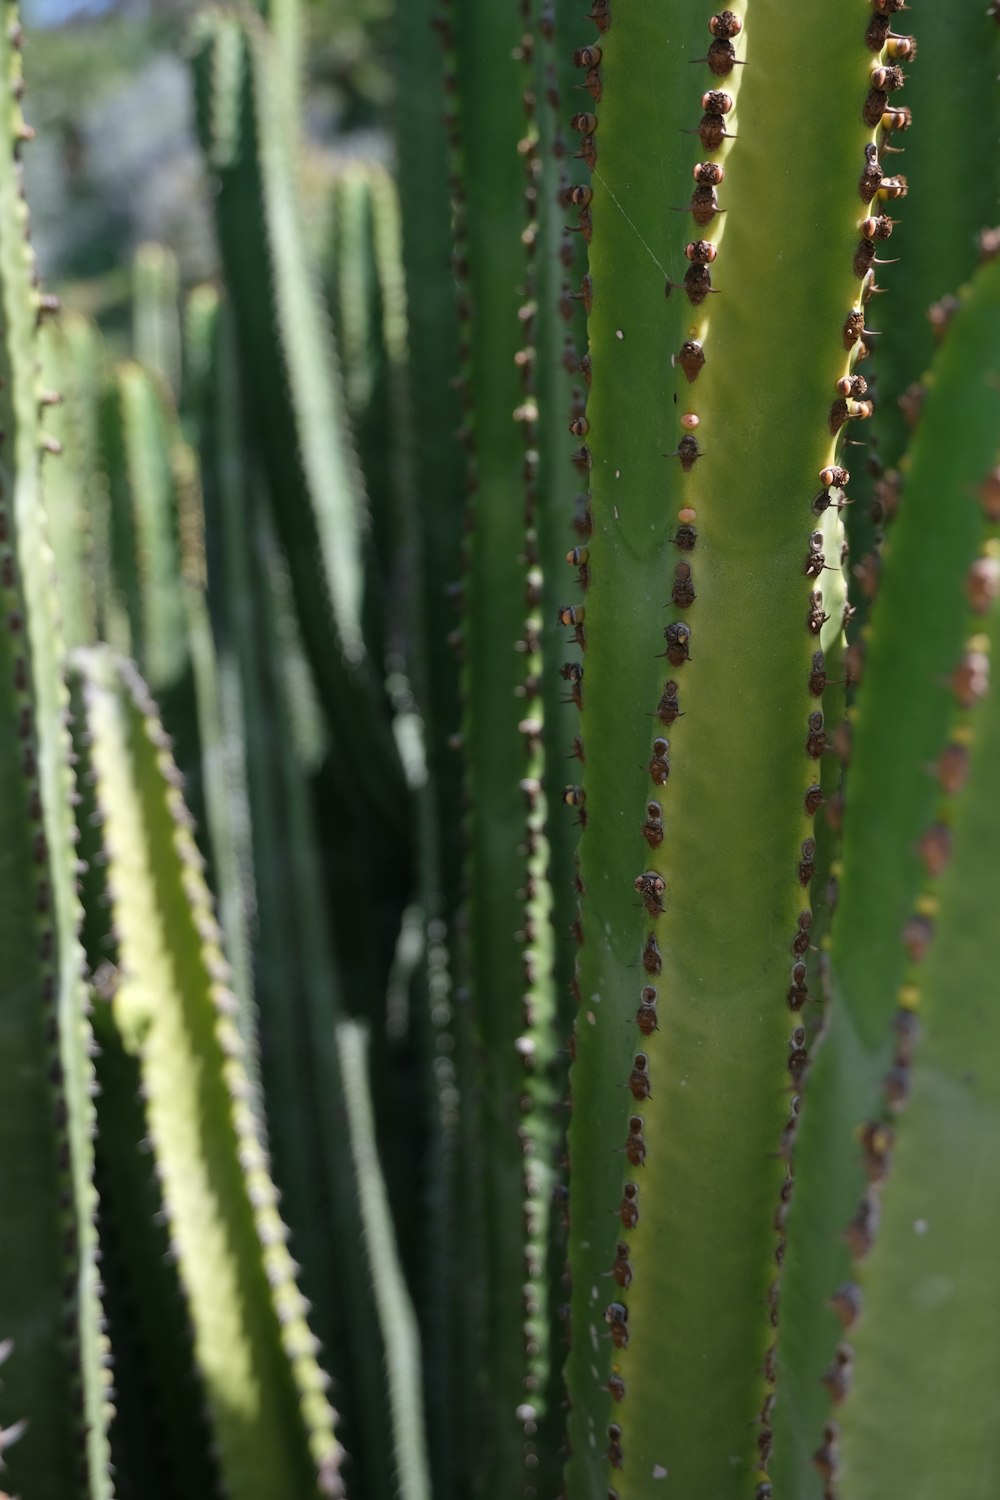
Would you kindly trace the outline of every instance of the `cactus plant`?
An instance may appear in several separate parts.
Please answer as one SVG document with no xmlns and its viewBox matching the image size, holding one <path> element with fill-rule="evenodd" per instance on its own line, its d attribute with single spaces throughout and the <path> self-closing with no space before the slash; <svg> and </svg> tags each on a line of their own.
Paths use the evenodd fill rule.
<svg viewBox="0 0 1000 1500">
<path fill-rule="evenodd" d="M 1000 696 L 990 670 L 1000 624 L 1000 251 L 995 229 L 997 5 L 924 8 L 904 36 L 898 0 L 735 0 L 731 8 L 594 0 L 586 20 L 565 0 L 398 7 L 398 170 L 357 162 L 332 173 L 325 236 L 307 237 L 294 185 L 302 150 L 303 17 L 289 0 L 266 15 L 212 8 L 194 22 L 192 84 L 220 251 L 219 283 L 182 290 L 169 251 L 144 246 L 136 263 L 133 359 L 109 367 L 95 332 L 72 315 L 45 326 L 24 237 L 18 30 L 3 31 L 0 81 L 10 103 L 0 169 L 7 820 L 4 1035 L 11 1058 L 0 1264 L 0 1456 L 22 1495 L 339 1494 L 365 1500 L 564 1495 L 570 1500 L 855 1500 L 923 1491 L 992 1500 L 1000 1344 L 990 1246 L 997 1208 L 997 1048 L 989 999 L 994 973 Z"/>
</svg>

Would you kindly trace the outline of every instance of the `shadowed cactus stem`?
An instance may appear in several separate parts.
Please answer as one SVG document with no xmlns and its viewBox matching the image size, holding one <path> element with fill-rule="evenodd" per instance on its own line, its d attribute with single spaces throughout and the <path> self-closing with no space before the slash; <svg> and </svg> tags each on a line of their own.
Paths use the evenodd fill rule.
<svg viewBox="0 0 1000 1500">
<path fill-rule="evenodd" d="M 230 293 L 239 310 L 236 326 L 241 355 L 258 375 L 247 387 L 246 400 L 273 498 L 275 522 L 287 556 L 304 642 L 321 700 L 342 738 L 350 775 L 367 789 L 381 815 L 398 827 L 402 788 L 398 755 L 380 709 L 380 689 L 363 640 L 361 555 L 365 516 L 361 478 L 345 427 L 336 355 L 326 315 L 318 298 L 315 272 L 308 260 L 294 188 L 294 124 L 288 68 L 282 68 L 272 39 L 256 17 L 208 10 L 197 21 L 193 40 L 199 131 L 208 163 L 217 177 L 216 222 Z"/>
<path fill-rule="evenodd" d="M 397 1250 L 391 1231 L 391 1215 L 376 1151 L 372 1103 L 366 1081 L 368 1066 L 368 1040 L 362 1028 L 346 1021 L 339 1027 L 337 1037 L 365 1247 L 387 1352 L 393 1454 L 399 1500 L 430 1500 L 431 1492 L 425 1445 L 423 1412 L 419 1389 L 420 1361 L 419 1336 L 412 1303 L 401 1273 Z"/>
</svg>

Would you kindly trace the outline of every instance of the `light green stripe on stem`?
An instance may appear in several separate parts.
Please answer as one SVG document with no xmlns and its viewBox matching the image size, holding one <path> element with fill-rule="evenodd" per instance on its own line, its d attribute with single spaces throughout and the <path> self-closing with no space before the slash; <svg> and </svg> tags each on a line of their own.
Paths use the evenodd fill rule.
<svg viewBox="0 0 1000 1500">
<path fill-rule="evenodd" d="M 369 1046 L 366 1030 L 358 1023 L 342 1022 L 337 1026 L 337 1038 L 364 1243 L 386 1352 L 393 1445 L 399 1500 L 430 1500 L 431 1490 L 427 1458 L 420 1381 L 420 1341 L 413 1305 L 402 1274 L 388 1199 L 376 1147 L 371 1095 L 368 1082 Z"/>
</svg>

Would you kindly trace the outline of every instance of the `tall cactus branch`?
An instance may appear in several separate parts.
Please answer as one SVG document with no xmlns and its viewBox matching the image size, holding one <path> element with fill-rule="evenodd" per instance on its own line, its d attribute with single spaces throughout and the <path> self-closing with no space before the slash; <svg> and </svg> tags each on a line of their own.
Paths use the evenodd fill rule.
<svg viewBox="0 0 1000 1500">
<path fill-rule="evenodd" d="M 626 4 L 595 6 L 601 99 L 578 124 L 592 192 L 587 302 L 592 382 L 582 463 L 589 467 L 592 511 L 582 724 L 588 821 L 581 847 L 582 937 L 570 1145 L 573 1345 L 567 1370 L 572 1407 L 568 1490 L 578 1496 L 647 1497 L 662 1479 L 691 1493 L 740 1496 L 767 1481 L 790 1137 L 808 1053 L 795 948 L 815 867 L 816 759 L 826 746 L 811 683 L 815 655 L 841 626 L 830 614 L 824 568 L 838 568 L 844 422 L 870 413 L 852 371 L 864 300 L 876 254 L 864 181 L 878 169 L 864 20 L 847 7 L 824 7 L 824 45 L 796 50 L 794 87 L 774 88 L 798 33 L 783 7 L 751 2 L 710 18 L 695 4 L 664 18 Z M 814 113 L 802 104 L 820 92 L 838 107 Z"/>
</svg>

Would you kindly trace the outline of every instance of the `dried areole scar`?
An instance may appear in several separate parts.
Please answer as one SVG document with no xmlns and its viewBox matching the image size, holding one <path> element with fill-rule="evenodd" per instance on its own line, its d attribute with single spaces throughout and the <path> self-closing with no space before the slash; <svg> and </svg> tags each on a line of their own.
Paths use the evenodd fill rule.
<svg viewBox="0 0 1000 1500">
<path fill-rule="evenodd" d="M 701 455 L 696 436 L 689 434 L 682 437 L 674 454 L 666 456 L 675 456 L 679 459 L 683 472 L 689 472 Z"/>
<path fill-rule="evenodd" d="M 638 1101 L 651 1097 L 649 1073 L 648 1068 L 648 1059 L 645 1053 L 636 1053 L 634 1059 L 633 1066 L 629 1081 L 629 1086 L 634 1098 Z"/>
<path fill-rule="evenodd" d="M 657 1002 L 657 991 L 651 986 L 645 986 L 641 993 L 639 1006 L 637 1010 L 635 1020 L 642 1035 L 649 1035 L 658 1029 Z"/>
<path fill-rule="evenodd" d="M 661 722 L 668 726 L 674 722 L 677 718 L 682 716 L 682 712 L 679 708 L 679 691 L 677 682 L 671 679 L 666 682 L 657 707 L 657 716 Z"/>
<path fill-rule="evenodd" d="M 665 654 L 669 662 L 676 667 L 690 660 L 690 648 L 691 628 L 682 622 L 674 622 L 665 627 L 664 634 L 667 648 Z"/>
<path fill-rule="evenodd" d="M 653 742 L 651 757 L 648 766 L 651 777 L 655 784 L 660 786 L 665 785 L 669 778 L 670 771 L 669 762 L 669 742 L 665 738 L 657 737 Z"/>
<path fill-rule="evenodd" d="M 674 361 L 681 369 L 689 382 L 693 382 L 696 378 L 705 364 L 705 356 L 701 342 L 697 340 L 692 339 L 686 341 L 674 357 Z"/>
<path fill-rule="evenodd" d="M 691 564 L 686 561 L 676 563 L 671 599 L 674 606 L 682 609 L 690 607 L 696 597 Z"/>
<path fill-rule="evenodd" d="M 685 247 L 685 256 L 693 265 L 704 266 L 711 264 L 717 257 L 717 249 L 714 244 L 706 240 L 699 240 L 688 243 Z"/>
<path fill-rule="evenodd" d="M 642 826 L 642 834 L 651 848 L 657 848 L 662 843 L 664 836 L 664 829 L 662 819 L 662 810 L 659 803 L 654 800 L 647 803 L 645 822 Z"/>
<path fill-rule="evenodd" d="M 623 1304 L 615 1302 L 610 1304 L 605 1310 L 604 1317 L 610 1328 L 610 1335 L 616 1348 L 628 1348 L 628 1308 Z"/>
<path fill-rule="evenodd" d="M 715 14 L 709 19 L 708 26 L 711 33 L 715 38 L 732 39 L 741 33 L 743 24 L 739 17 L 730 9 L 726 9 Z"/>
<path fill-rule="evenodd" d="M 666 888 L 666 884 L 662 876 L 653 871 L 643 873 L 636 877 L 633 883 L 635 889 L 643 898 L 643 903 L 648 913 L 654 916 L 660 915 L 664 911 L 662 898 Z"/>
<path fill-rule="evenodd" d="M 594 45 L 577 48 L 572 55 L 573 66 L 588 70 L 599 65 L 603 54 L 600 46 Z"/>
<path fill-rule="evenodd" d="M 710 46 L 707 55 L 701 58 L 691 59 L 693 63 L 707 63 L 711 72 L 718 77 L 726 77 L 738 63 L 733 44 L 728 34 L 717 34 Z"/>
</svg>

